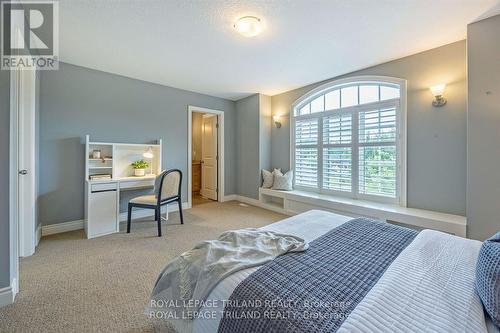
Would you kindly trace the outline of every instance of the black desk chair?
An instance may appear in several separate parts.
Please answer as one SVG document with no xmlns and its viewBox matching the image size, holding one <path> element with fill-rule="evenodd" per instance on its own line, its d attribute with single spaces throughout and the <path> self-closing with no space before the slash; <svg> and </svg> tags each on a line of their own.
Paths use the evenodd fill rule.
<svg viewBox="0 0 500 333">
<path fill-rule="evenodd" d="M 127 233 L 130 233 L 131 219 L 132 211 L 133 207 L 152 209 L 155 209 L 155 220 L 157 221 L 158 229 L 158 235 L 160 238 L 162 234 L 161 227 L 161 206 L 177 201 L 179 209 L 181 224 L 183 224 L 183 217 L 181 197 L 182 171 L 176 169 L 172 169 L 161 173 L 155 180 L 155 185 L 154 194 L 141 196 L 131 199 L 128 206 Z"/>
</svg>

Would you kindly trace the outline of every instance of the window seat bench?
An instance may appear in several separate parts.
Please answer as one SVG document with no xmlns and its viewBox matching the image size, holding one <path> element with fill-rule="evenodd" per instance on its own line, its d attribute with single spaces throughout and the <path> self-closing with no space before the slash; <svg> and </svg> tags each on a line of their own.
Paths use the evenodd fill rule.
<svg viewBox="0 0 500 333">
<path fill-rule="evenodd" d="M 457 235 L 457 236 L 466 237 L 466 217 L 462 216 L 412 208 L 408 208 L 395 205 L 328 195 L 321 194 L 297 190 L 289 191 L 283 191 L 264 188 L 259 188 L 259 200 L 262 207 L 289 215 L 295 215 L 311 209 L 319 209 L 332 211 L 332 212 L 355 217 L 365 216 L 420 228 L 424 228 L 437 230 Z"/>
</svg>

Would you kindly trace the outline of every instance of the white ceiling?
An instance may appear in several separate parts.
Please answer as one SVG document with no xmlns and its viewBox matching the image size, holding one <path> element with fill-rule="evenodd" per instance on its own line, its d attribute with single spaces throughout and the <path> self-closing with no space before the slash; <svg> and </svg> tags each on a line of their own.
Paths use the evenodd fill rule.
<svg viewBox="0 0 500 333">
<path fill-rule="evenodd" d="M 498 9 L 500 0 L 263 0 L 259 1 L 213 0 L 60 0 L 60 59 L 65 62 L 160 84 L 235 100 L 257 92 L 273 95 L 311 83 L 464 39 L 466 35 L 466 25 Z M 255 38 L 246 38 L 237 34 L 232 27 L 235 20 L 244 14 L 261 17 L 266 26 L 265 31 Z"/>
</svg>

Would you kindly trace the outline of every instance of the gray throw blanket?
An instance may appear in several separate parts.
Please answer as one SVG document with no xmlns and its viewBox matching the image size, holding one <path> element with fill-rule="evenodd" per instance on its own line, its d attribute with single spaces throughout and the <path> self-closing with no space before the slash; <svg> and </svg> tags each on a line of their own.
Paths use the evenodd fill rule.
<svg viewBox="0 0 500 333">
<path fill-rule="evenodd" d="M 219 281 L 231 274 L 243 269 L 265 264 L 278 256 L 288 252 L 303 251 L 309 247 L 304 240 L 298 237 L 269 231 L 254 229 L 244 229 L 225 232 L 216 240 L 201 242 L 191 250 L 184 253 L 167 265 L 158 278 L 150 298 L 150 303 L 146 308 L 145 313 L 150 316 L 157 316 L 153 313 L 160 311 L 165 313 L 164 317 L 175 319 L 192 319 L 193 312 L 199 310 L 206 298 Z"/>
<path fill-rule="evenodd" d="M 417 235 L 416 231 L 382 222 L 364 218 L 358 218 L 345 223 L 310 243 L 308 251 L 301 253 L 293 253 L 279 257 L 261 267 L 238 285 L 225 307 L 222 319 L 219 326 L 219 333 L 298 332 L 335 332 L 350 313 L 376 283 L 388 267 L 399 254 Z"/>
</svg>

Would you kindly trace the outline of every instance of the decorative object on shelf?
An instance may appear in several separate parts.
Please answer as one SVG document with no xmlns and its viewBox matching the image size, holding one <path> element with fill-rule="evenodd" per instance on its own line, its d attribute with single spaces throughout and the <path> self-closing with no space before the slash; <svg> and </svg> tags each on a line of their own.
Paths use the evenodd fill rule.
<svg viewBox="0 0 500 333">
<path fill-rule="evenodd" d="M 430 89 L 434 97 L 435 97 L 432 103 L 433 107 L 439 107 L 444 106 L 447 102 L 447 101 L 443 96 L 444 91 L 446 86 L 445 84 L 439 84 L 434 86 L 430 87 Z"/>
<path fill-rule="evenodd" d="M 149 167 L 149 163 L 143 160 L 138 160 L 140 161 L 136 161 L 131 164 L 134 170 L 134 175 L 137 176 L 145 176 L 145 169 Z"/>
<path fill-rule="evenodd" d="M 112 175 L 110 174 L 93 174 L 95 175 L 90 175 L 89 178 L 91 180 L 108 180 L 112 179 Z"/>
<path fill-rule="evenodd" d="M 154 154 L 151 146 L 150 146 L 147 151 L 143 153 L 143 157 L 147 158 L 152 160 L 154 158 Z M 152 170 L 152 162 L 151 160 L 150 166 L 150 170 L 149 175 L 153 175 Z"/>
<path fill-rule="evenodd" d="M 273 118 L 273 120 L 275 124 L 276 128 L 281 128 L 282 125 L 280 121 L 280 115 L 274 115 Z"/>
<path fill-rule="evenodd" d="M 101 150 L 93 150 L 92 153 L 92 158 L 95 159 L 100 159 L 101 157 Z"/>
</svg>

